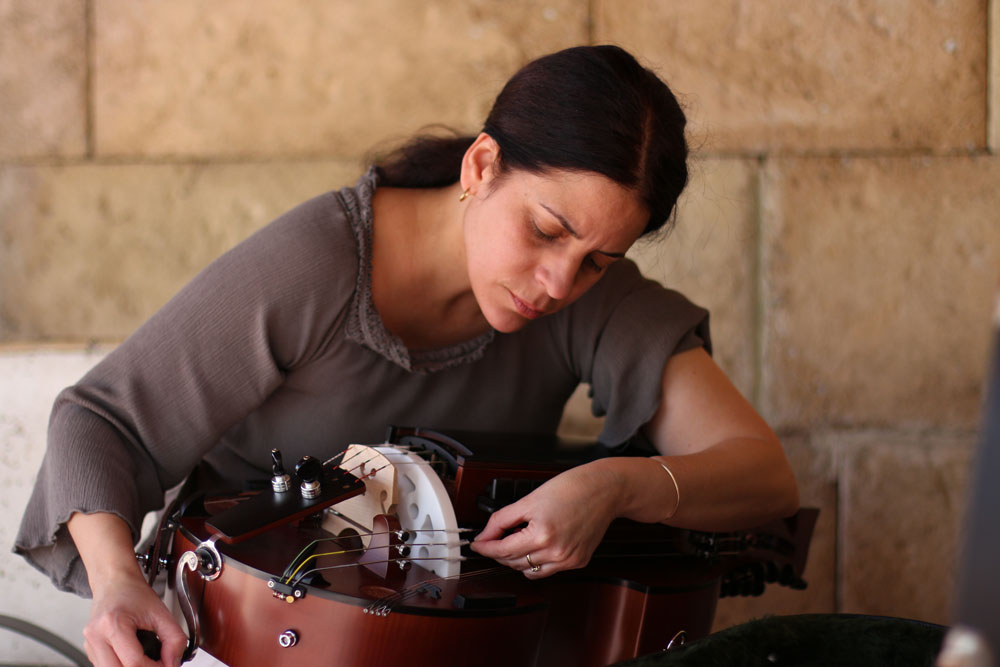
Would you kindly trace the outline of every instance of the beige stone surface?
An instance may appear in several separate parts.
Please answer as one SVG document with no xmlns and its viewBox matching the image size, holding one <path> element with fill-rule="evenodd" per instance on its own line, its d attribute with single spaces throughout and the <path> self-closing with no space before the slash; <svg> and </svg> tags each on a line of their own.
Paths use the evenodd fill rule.
<svg viewBox="0 0 1000 667">
<path fill-rule="evenodd" d="M 746 397 L 753 398 L 755 375 L 756 284 L 758 197 L 758 167 L 756 162 L 734 159 L 702 159 L 692 161 L 690 183 L 679 203 L 676 227 L 667 237 L 639 241 L 629 253 L 646 275 L 685 294 L 688 298 L 710 310 L 714 358 Z"/>
<path fill-rule="evenodd" d="M 808 584 L 807 590 L 798 591 L 775 584 L 769 585 L 761 597 L 732 597 L 719 599 L 713 632 L 768 615 L 786 615 L 810 613 L 832 613 L 836 611 L 836 585 L 837 507 L 836 456 L 829 440 L 822 437 L 810 437 L 804 434 L 782 434 L 782 441 L 798 482 L 801 506 L 819 508 L 820 512 L 811 543 L 804 578 Z"/>
<path fill-rule="evenodd" d="M 75 382 L 103 357 L 107 350 L 82 347 L 13 347 L 0 344 L 0 489 L 0 541 L 5 547 L 0 552 L 0 585 L 6 593 L 0 597 L 0 613 L 28 621 L 55 633 L 82 650 L 82 630 L 89 616 L 90 601 L 56 589 L 48 577 L 11 552 L 24 510 L 28 503 L 45 450 L 48 419 L 56 395 L 65 387 Z M 58 659 L 52 650 L 25 636 L 6 630 L 0 633 L 0 659 L 4 665 L 67 665 L 69 661 Z"/>
<path fill-rule="evenodd" d="M 0 158 L 82 155 L 86 149 L 86 113 L 85 92 L 86 70 L 85 0 L 0 0 L 0 142 Z"/>
<path fill-rule="evenodd" d="M 979 0 L 942 0 L 935 2 L 884 2 L 877 0 L 850 0 L 842 2 L 800 2 L 796 0 L 725 0 L 718 2 L 660 2 L 656 0 L 595 0 L 595 38 L 632 48 L 658 68 L 690 108 L 697 127 L 712 151 L 930 148 L 947 149 L 983 148 L 986 138 L 986 2 Z"/>
<path fill-rule="evenodd" d="M 187 281 L 214 258 L 283 211 L 312 196 L 353 182 L 363 168 L 349 163 L 320 161 L 229 165 L 0 167 L 0 211 L 5 211 L 0 232 L 0 341 L 118 339 L 130 333 Z"/>
<path fill-rule="evenodd" d="M 591 412 L 591 401 L 588 395 L 589 385 L 580 385 L 567 403 L 558 430 L 561 437 L 580 438 L 596 441 L 603 427 L 605 419 L 596 417 Z"/>
<path fill-rule="evenodd" d="M 886 615 L 948 624 L 955 566 L 970 463 L 976 437 L 887 434 L 846 434 L 840 436 L 841 532 L 841 553 L 839 579 L 841 612 Z"/>
<path fill-rule="evenodd" d="M 994 153 L 1000 152 L 1000 2 L 994 1 L 989 2 L 989 35 L 990 43 L 989 50 L 990 56 L 988 69 L 990 78 L 988 82 L 989 98 L 989 148 Z"/>
<path fill-rule="evenodd" d="M 516 68 L 532 57 L 587 40 L 587 4 L 573 0 L 550 0 L 541 4 L 527 0 L 438 0 L 431 2 L 388 0 L 314 2 L 307 0 L 216 1 L 208 12 L 200 0 L 137 3 L 132 0 L 95 0 L 95 123 L 97 152 L 101 155 L 309 155 L 358 156 L 386 138 L 401 138 L 430 123 L 446 123 L 464 131 L 478 131 L 498 90 Z"/>
<path fill-rule="evenodd" d="M 1000 282 L 1000 187 L 1000 158 L 777 159 L 769 162 L 765 175 L 763 217 L 764 350 L 762 403 L 765 413 L 779 428 L 822 424 L 973 427 L 978 423 L 980 395 L 990 343 L 990 324 L 995 290 Z"/>
</svg>

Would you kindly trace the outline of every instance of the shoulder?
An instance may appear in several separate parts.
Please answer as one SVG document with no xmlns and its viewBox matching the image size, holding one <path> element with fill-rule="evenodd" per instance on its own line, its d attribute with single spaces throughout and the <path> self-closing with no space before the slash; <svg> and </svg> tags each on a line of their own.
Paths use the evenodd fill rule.
<svg viewBox="0 0 1000 667">
<path fill-rule="evenodd" d="M 348 213 L 344 206 L 339 192 L 332 191 L 317 196 L 300 204 L 277 218 L 247 239 L 251 247 L 261 246 L 286 253 L 293 257 L 301 255 L 313 256 L 317 258 L 328 257 L 328 261 L 357 261 L 357 244 Z"/>
<path fill-rule="evenodd" d="M 358 263 L 358 246 L 346 211 L 338 192 L 330 191 L 306 201 L 283 214 L 223 255 L 208 271 L 221 271 L 235 280 L 247 279 L 267 291 L 271 289 L 291 289 L 307 291 L 311 288 L 322 289 L 325 293 L 336 292 L 348 294 L 354 289 Z"/>
</svg>

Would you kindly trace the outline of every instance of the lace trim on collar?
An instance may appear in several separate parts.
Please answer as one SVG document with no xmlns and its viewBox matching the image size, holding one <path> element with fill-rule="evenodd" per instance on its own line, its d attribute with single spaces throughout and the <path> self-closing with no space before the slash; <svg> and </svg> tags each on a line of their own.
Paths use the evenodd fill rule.
<svg viewBox="0 0 1000 667">
<path fill-rule="evenodd" d="M 400 339 L 386 329 L 374 305 L 371 288 L 372 235 L 373 226 L 372 200 L 378 181 L 375 166 L 364 174 L 355 187 L 342 189 L 338 193 L 347 213 L 358 247 L 359 258 L 355 289 L 349 306 L 345 332 L 347 338 L 375 352 L 395 364 L 410 372 L 425 374 L 433 373 L 480 359 L 495 336 L 495 331 L 491 329 L 479 337 L 453 345 L 430 350 L 409 351 Z"/>
</svg>

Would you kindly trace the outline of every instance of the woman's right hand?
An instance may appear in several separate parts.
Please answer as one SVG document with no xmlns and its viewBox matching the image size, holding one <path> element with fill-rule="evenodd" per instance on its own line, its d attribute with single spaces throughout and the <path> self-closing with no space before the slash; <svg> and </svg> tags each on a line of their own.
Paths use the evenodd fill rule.
<svg viewBox="0 0 1000 667">
<path fill-rule="evenodd" d="M 186 636 L 165 605 L 146 582 L 135 559 L 129 527 L 119 516 L 105 513 L 86 514 L 74 513 L 67 525 L 86 568 L 93 596 L 90 619 L 83 632 L 85 640 L 84 647 L 89 659 L 98 667 L 151 667 L 155 665 L 178 667 L 187 642 Z M 147 630 L 156 634 L 161 642 L 161 657 L 159 663 L 146 657 L 137 635 L 138 630 Z"/>
<path fill-rule="evenodd" d="M 104 580 L 99 592 L 95 590 L 90 619 L 83 632 L 85 640 L 84 648 L 91 661 L 98 667 L 124 667 L 161 665 L 178 667 L 187 642 L 187 637 L 162 601 L 141 576 L 128 574 Z M 145 656 L 137 634 L 137 630 L 149 630 L 156 634 L 161 643 L 160 661 L 156 662 Z"/>
</svg>

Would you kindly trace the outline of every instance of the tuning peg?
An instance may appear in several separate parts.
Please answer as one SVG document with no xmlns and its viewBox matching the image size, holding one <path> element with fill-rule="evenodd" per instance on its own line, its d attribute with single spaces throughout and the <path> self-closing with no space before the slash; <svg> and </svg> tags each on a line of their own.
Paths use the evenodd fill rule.
<svg viewBox="0 0 1000 667">
<path fill-rule="evenodd" d="M 316 458 L 306 455 L 295 466 L 296 473 L 301 481 L 300 487 L 300 491 L 303 497 L 309 499 L 314 498 L 319 495 L 321 487 L 320 478 L 322 474 L 322 465 Z"/>
<path fill-rule="evenodd" d="M 272 488 L 276 493 L 280 493 L 288 491 L 291 487 L 291 478 L 284 469 L 282 463 L 282 456 L 280 450 L 275 448 L 271 450 L 272 466 L 272 476 L 271 480 Z"/>
</svg>

